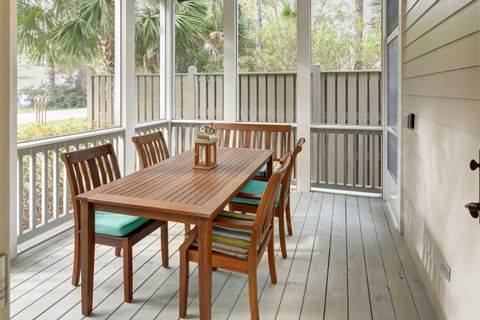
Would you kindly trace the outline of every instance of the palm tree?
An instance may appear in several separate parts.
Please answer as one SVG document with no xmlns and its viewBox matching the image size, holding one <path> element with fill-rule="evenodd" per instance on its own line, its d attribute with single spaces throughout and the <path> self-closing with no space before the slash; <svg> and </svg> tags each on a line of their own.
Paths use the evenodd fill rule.
<svg viewBox="0 0 480 320">
<path fill-rule="evenodd" d="M 56 19 L 53 7 L 43 8 L 39 3 L 22 0 L 18 0 L 18 45 L 19 51 L 23 53 L 27 58 L 35 63 L 39 63 L 45 61 L 48 65 L 50 69 L 49 80 L 50 86 L 54 86 L 56 77 L 55 66 L 59 57 L 57 47 L 51 44 L 49 35 L 56 23 Z"/>
<path fill-rule="evenodd" d="M 99 67 L 99 61 L 104 72 L 112 72 L 115 64 L 114 22 L 115 16 L 115 0 L 18 0 L 18 36 L 19 50 L 30 60 L 37 63 L 43 61 L 47 61 L 53 71 L 58 66 L 65 68 L 73 67 L 82 64 L 88 64 L 94 67 Z M 159 0 L 144 0 L 137 3 L 136 27 L 137 65 L 151 71 L 155 71 L 158 64 L 158 57 L 160 33 L 160 27 Z M 208 7 L 207 0 L 179 0 L 176 4 L 176 38 L 177 50 L 183 50 L 204 45 L 205 19 Z"/>
<path fill-rule="evenodd" d="M 136 58 L 137 68 L 145 70 L 153 73 L 158 72 L 159 61 L 160 29 L 160 21 L 159 0 L 146 0 L 136 4 Z M 207 23 L 205 18 L 209 9 L 207 0 L 188 0 L 186 1 L 177 1 L 175 8 L 176 15 L 175 20 L 175 40 L 177 54 L 183 54 L 195 48 L 201 48 L 205 42 L 204 36 L 207 29 Z"/>
<path fill-rule="evenodd" d="M 371 0 L 370 2 L 370 6 L 372 11 L 376 16 L 380 16 L 381 14 L 381 0 Z"/>
</svg>

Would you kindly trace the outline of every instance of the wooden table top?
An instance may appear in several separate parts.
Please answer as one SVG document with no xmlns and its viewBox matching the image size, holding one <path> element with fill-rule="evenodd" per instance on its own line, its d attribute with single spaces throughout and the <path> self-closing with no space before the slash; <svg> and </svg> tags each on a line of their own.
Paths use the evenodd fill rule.
<svg viewBox="0 0 480 320">
<path fill-rule="evenodd" d="M 273 153 L 269 150 L 228 148 L 218 150 L 218 157 L 217 166 L 210 170 L 193 169 L 195 153 L 191 150 L 152 166 L 80 195 L 76 199 L 96 204 L 138 210 L 156 211 L 166 213 L 208 218 L 212 218 L 225 207 L 229 200 L 237 194 L 246 182 L 255 176 L 258 171 L 271 157 Z"/>
</svg>

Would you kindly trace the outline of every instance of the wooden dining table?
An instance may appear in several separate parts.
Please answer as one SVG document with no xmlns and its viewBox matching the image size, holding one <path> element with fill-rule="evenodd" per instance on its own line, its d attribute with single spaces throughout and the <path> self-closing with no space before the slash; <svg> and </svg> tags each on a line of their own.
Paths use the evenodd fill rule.
<svg viewBox="0 0 480 320">
<path fill-rule="evenodd" d="M 94 240 L 95 235 L 94 228 L 95 211 L 99 210 L 131 215 L 153 219 L 193 224 L 197 225 L 198 231 L 199 256 L 198 277 L 200 319 L 211 319 L 212 270 L 211 266 L 212 234 L 212 222 L 215 218 L 248 181 L 254 177 L 260 168 L 267 163 L 267 176 L 272 174 L 272 150 L 221 148 L 218 152 L 217 166 L 210 170 L 194 169 L 194 151 L 187 151 L 153 166 L 149 167 L 77 196 L 81 204 L 81 241 L 81 285 L 82 315 L 89 315 L 93 310 Z"/>
</svg>

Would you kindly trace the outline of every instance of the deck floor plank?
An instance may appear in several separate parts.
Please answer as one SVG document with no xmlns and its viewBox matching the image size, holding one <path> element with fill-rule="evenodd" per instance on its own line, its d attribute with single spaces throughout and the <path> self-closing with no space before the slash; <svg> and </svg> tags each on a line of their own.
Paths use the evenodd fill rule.
<svg viewBox="0 0 480 320">
<path fill-rule="evenodd" d="M 313 320 L 318 319 L 320 315 L 324 315 L 326 292 L 327 292 L 328 266 L 330 250 L 333 210 L 333 206 L 334 194 L 324 194 L 322 206 L 320 213 L 320 219 L 317 228 L 313 250 L 312 252 L 310 268 L 308 274 L 301 316 L 302 319 Z"/>
<path fill-rule="evenodd" d="M 346 222 L 345 196 L 341 195 L 335 195 L 334 200 L 333 220 L 331 238 L 331 244 L 328 274 L 327 292 L 324 317 L 326 320 L 348 319 L 348 279 L 347 275 Z"/>
<path fill-rule="evenodd" d="M 297 244 L 295 251 L 291 257 L 292 261 L 288 276 L 285 280 L 285 285 L 283 294 L 277 314 L 277 319 L 291 319 L 301 314 L 306 285 L 312 252 L 314 245 L 316 231 L 320 216 L 319 214 L 323 200 L 323 194 L 315 193 L 312 197 L 305 220 L 301 235 L 300 240 Z"/>
<path fill-rule="evenodd" d="M 347 197 L 346 201 L 347 255 L 348 285 L 348 310 L 349 318 L 361 320 L 368 319 L 372 319 L 369 294 L 364 255 L 364 250 L 362 240 L 357 200 L 355 197 Z"/>
<path fill-rule="evenodd" d="M 377 237 L 368 199 L 366 198 L 358 198 L 357 200 L 359 207 L 360 219 L 360 223 L 367 273 L 370 296 L 370 302 L 373 319 L 383 319 L 387 320 L 392 319 L 396 319 L 389 290 L 388 283 L 386 277 Z"/>
<path fill-rule="evenodd" d="M 276 261 L 278 280 L 276 286 L 270 283 L 266 255 L 258 268 L 258 288 L 261 319 L 415 319 L 428 320 L 436 318 L 403 237 L 398 234 L 383 202 L 378 199 L 332 194 L 294 192 L 292 196 L 293 236 L 287 238 L 288 259 L 282 259 L 279 253 L 278 234 L 275 233 Z M 183 241 L 183 224 L 171 224 L 169 237 L 170 245 L 170 268 L 161 267 L 159 236 L 157 232 L 149 236 L 134 247 L 134 300 L 130 303 L 123 303 L 122 259 L 114 256 L 113 249 L 99 246 L 96 251 L 94 286 L 94 310 L 90 319 L 178 319 L 179 246 Z M 83 319 L 80 310 L 80 288 L 71 286 L 72 250 L 72 231 L 67 231 L 17 257 L 13 263 L 11 299 L 12 319 Z M 247 276 L 218 269 L 213 275 L 212 319 L 249 319 Z M 191 263 L 191 270 L 187 319 L 198 319 L 198 279 L 197 264 Z"/>
<path fill-rule="evenodd" d="M 419 319 L 415 304 L 409 288 L 407 280 L 404 275 L 404 271 L 394 244 L 392 236 L 386 220 L 386 216 L 380 201 L 370 200 L 371 211 L 373 216 L 381 253 L 384 264 L 388 282 L 397 320 L 410 320 Z"/>
</svg>

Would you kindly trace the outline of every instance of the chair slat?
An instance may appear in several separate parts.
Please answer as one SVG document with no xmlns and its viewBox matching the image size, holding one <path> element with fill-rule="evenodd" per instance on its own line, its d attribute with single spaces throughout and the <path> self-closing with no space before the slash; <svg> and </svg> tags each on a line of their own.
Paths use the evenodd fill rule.
<svg viewBox="0 0 480 320">
<path fill-rule="evenodd" d="M 110 163 L 110 160 L 107 155 L 101 157 L 104 159 L 105 165 L 105 166 L 107 170 L 109 181 L 113 181 L 114 179 L 113 171 L 112 167 Z"/>
<path fill-rule="evenodd" d="M 101 179 L 102 179 L 101 183 L 104 184 L 108 183 L 107 174 L 105 168 L 105 164 L 102 156 L 97 159 L 98 165 L 98 167 L 100 171 Z"/>
</svg>

